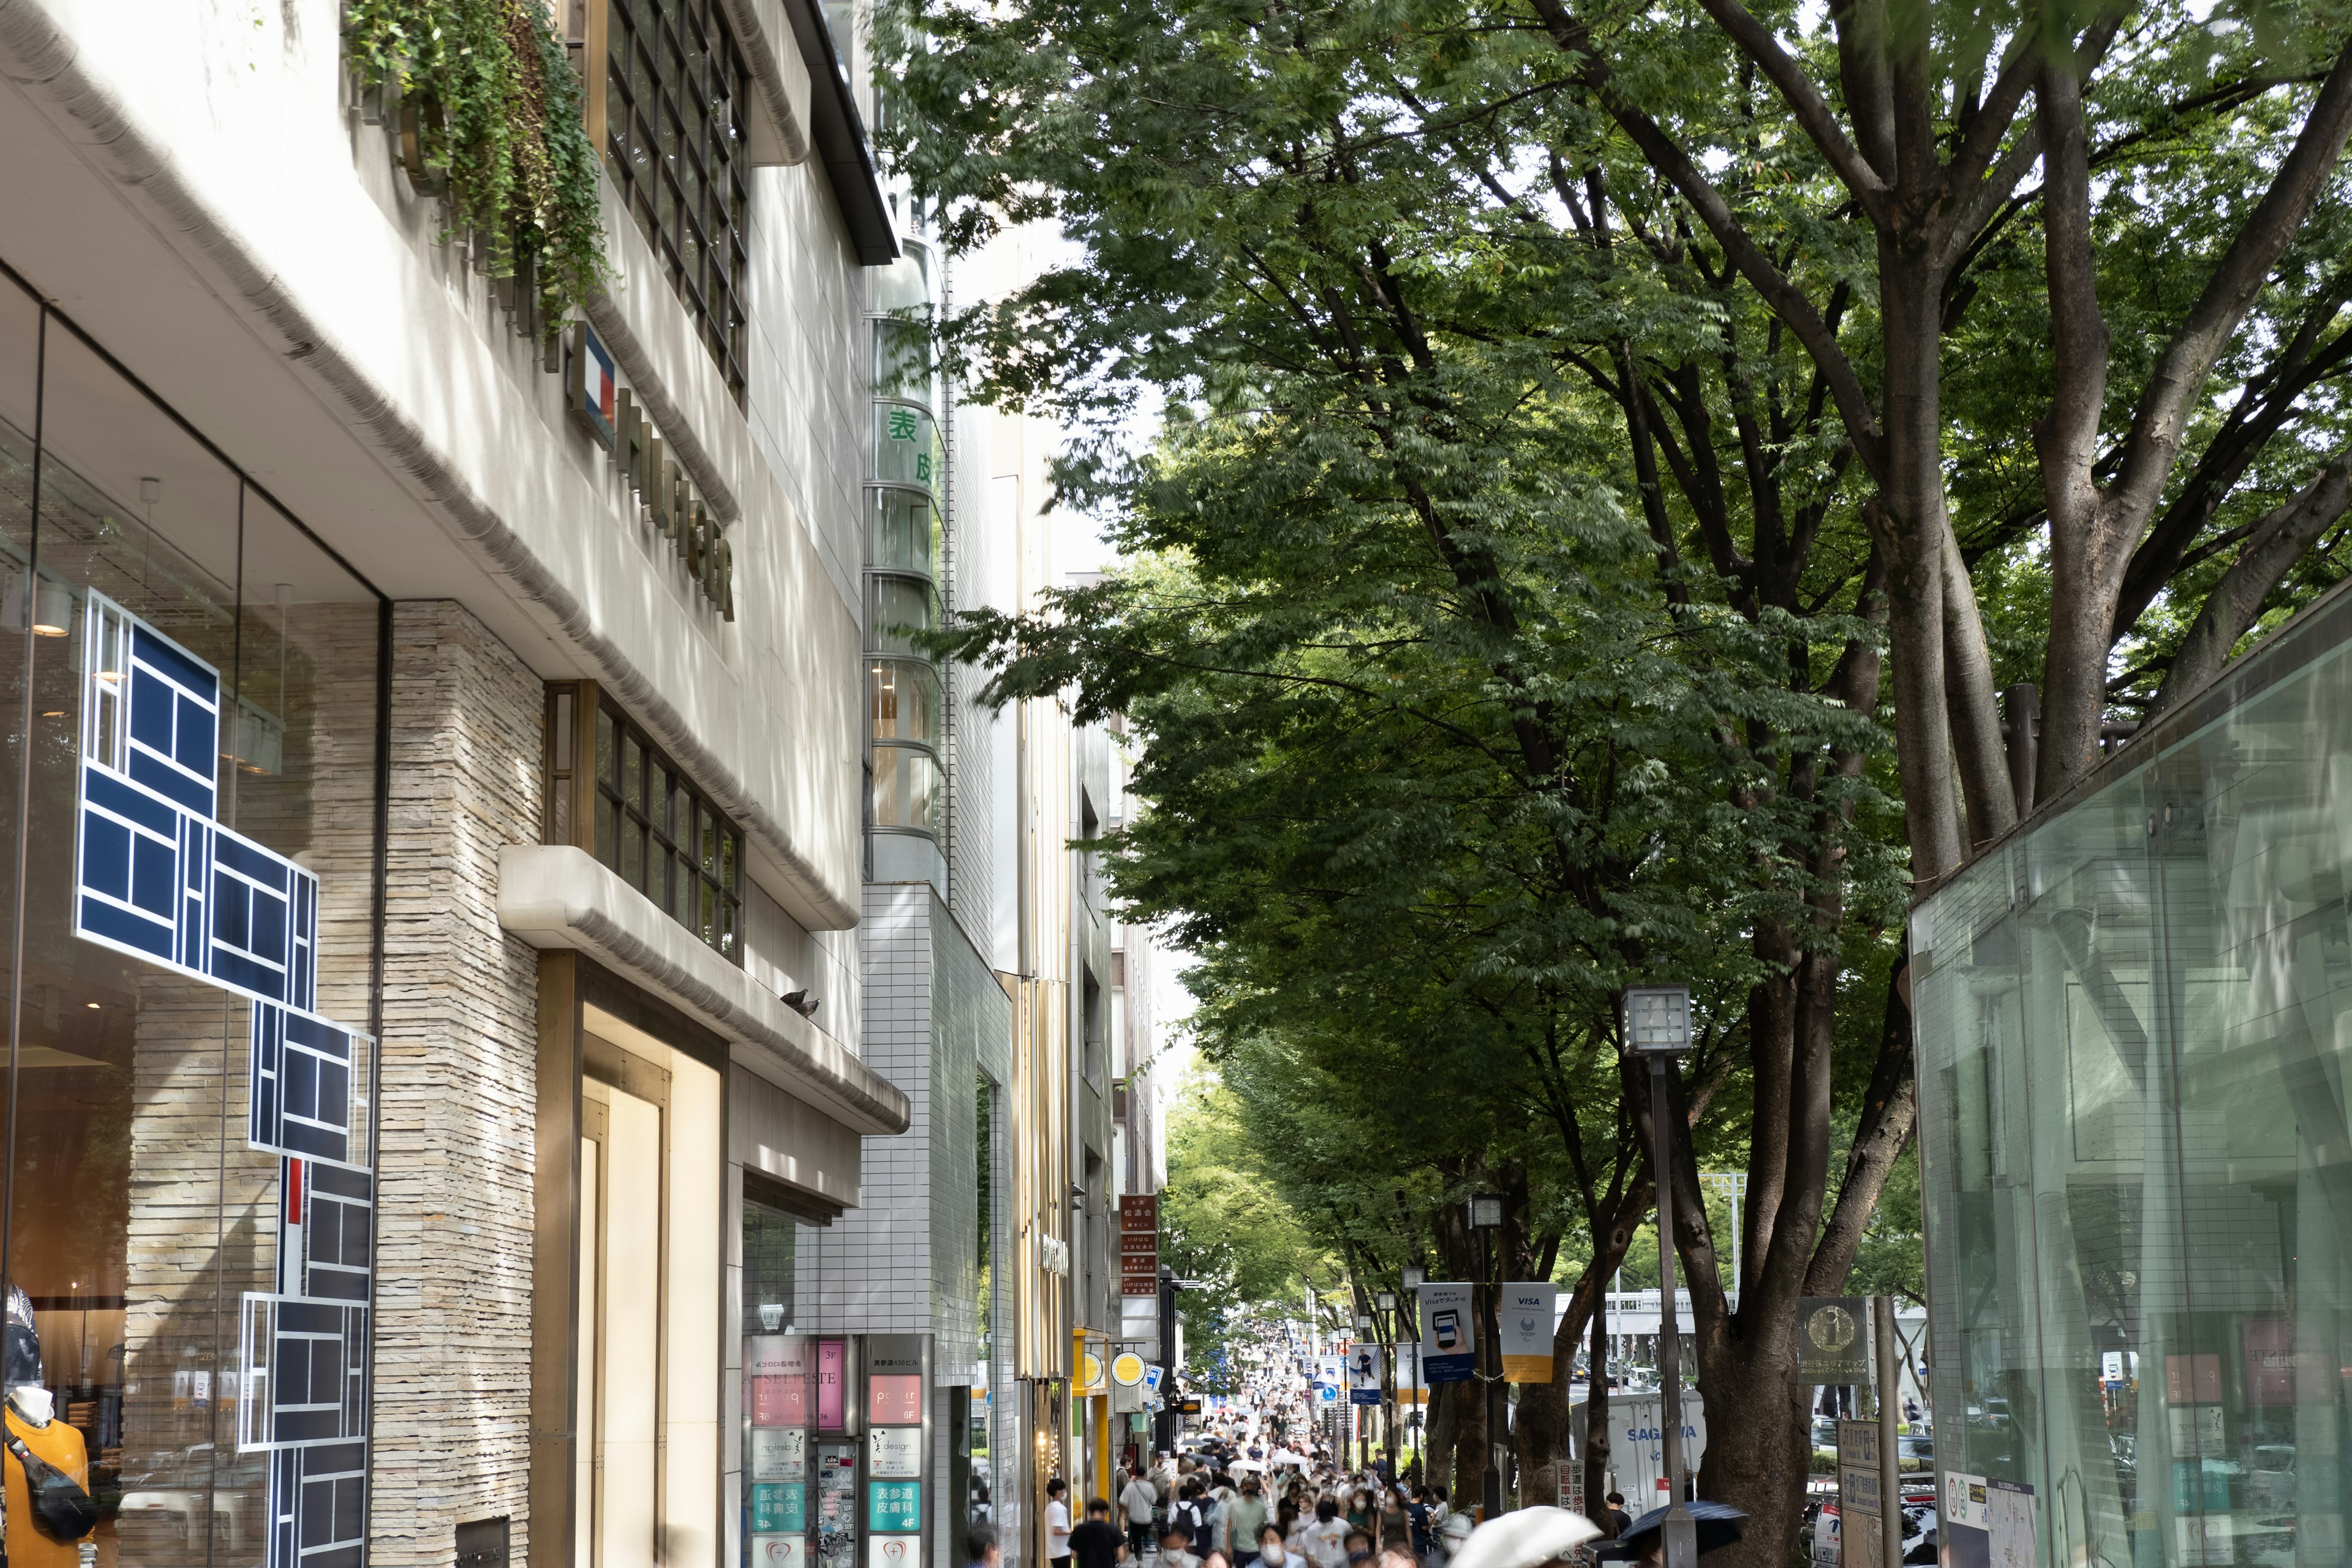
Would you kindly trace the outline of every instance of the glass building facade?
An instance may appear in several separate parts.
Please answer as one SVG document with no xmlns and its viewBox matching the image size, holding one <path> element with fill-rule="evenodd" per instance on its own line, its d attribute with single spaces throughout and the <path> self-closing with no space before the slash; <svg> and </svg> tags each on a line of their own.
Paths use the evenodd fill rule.
<svg viewBox="0 0 2352 1568">
<path fill-rule="evenodd" d="M 2334 1564 L 2345 1561 L 2352 1366 L 2352 598 L 2326 599 L 1920 904 L 1911 931 L 1932 1323 L 1932 1405 L 1948 1532 L 1955 1520 L 2032 1542 L 2036 1562 L 2070 1564 Z"/>
<path fill-rule="evenodd" d="M 388 617 L 381 597 L 72 324 L 0 272 L 0 908 L 10 1016 L 0 1279 L 16 1304 L 7 1338 L 7 1427 L 89 1493 L 99 1522 L 83 1542 L 12 1528 L 7 1549 L 17 1563 L 67 1568 L 93 1542 L 100 1564 L 358 1563 L 364 1536 L 373 1243 L 373 1037 L 381 998 Z M 23 1480 L 9 1463 L 12 1518 Z"/>
</svg>

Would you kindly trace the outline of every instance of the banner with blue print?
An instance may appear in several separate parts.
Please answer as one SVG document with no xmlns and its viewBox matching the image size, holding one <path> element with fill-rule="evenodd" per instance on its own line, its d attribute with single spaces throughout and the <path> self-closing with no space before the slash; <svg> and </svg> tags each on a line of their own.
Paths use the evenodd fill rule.
<svg viewBox="0 0 2352 1568">
<path fill-rule="evenodd" d="M 269 1454 L 268 1568 L 362 1568 L 368 1458 L 374 1186 L 367 1106 L 373 1038 L 316 1015 L 320 884 L 314 873 L 218 821 L 223 689 L 215 667 L 99 593 L 86 592 L 73 923 L 74 934 L 250 1000 L 248 1147 L 280 1156 L 277 1289 L 242 1297 L 237 1449 Z"/>
<path fill-rule="evenodd" d="M 217 823 L 215 785 L 221 702 L 220 675 L 212 666 L 94 591 L 87 595 L 74 921 L 76 934 L 262 1002 L 309 1011 L 316 1002 L 317 877 L 294 861 Z"/>
</svg>

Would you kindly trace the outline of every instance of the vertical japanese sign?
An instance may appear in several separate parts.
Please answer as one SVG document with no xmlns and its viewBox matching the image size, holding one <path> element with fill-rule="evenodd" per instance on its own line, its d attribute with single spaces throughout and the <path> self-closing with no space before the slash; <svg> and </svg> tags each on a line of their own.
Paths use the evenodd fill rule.
<svg viewBox="0 0 2352 1568">
<path fill-rule="evenodd" d="M 1841 1561 L 1856 1568 L 1875 1568 L 1884 1562 L 1883 1534 L 1885 1506 L 1880 1481 L 1878 1426 L 1875 1421 L 1840 1420 L 1837 1425 Z"/>
<path fill-rule="evenodd" d="M 1159 1288 L 1159 1233 L 1156 1194 L 1135 1194 L 1120 1198 L 1120 1242 L 1121 1295 L 1132 1297 L 1156 1297 Z"/>
</svg>

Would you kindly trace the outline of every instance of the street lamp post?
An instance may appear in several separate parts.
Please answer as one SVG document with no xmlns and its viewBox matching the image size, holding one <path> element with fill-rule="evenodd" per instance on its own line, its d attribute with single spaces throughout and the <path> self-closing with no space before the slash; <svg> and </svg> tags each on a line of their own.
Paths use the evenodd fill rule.
<svg viewBox="0 0 2352 1568">
<path fill-rule="evenodd" d="M 1393 1479 L 1399 1469 L 1400 1455 L 1393 1393 L 1396 1382 L 1396 1355 L 1395 1329 L 1398 1297 L 1395 1292 L 1383 1289 L 1376 1293 L 1374 1300 L 1381 1326 L 1379 1334 L 1387 1365 L 1384 1369 L 1385 1387 L 1381 1407 L 1382 1443 L 1388 1453 L 1391 1475 Z"/>
<path fill-rule="evenodd" d="M 1663 1449 L 1670 1500 L 1663 1529 L 1664 1568 L 1696 1568 L 1695 1523 L 1683 1497 L 1682 1436 L 1683 1422 L 1679 1364 L 1679 1316 L 1676 1301 L 1673 1230 L 1673 1153 L 1670 1074 L 1674 1059 L 1691 1047 L 1689 991 L 1684 986 L 1630 987 L 1625 995 L 1626 1048 L 1647 1058 L 1651 1090 L 1652 1167 L 1656 1192 L 1661 1289 L 1661 1330 L 1658 1342 Z"/>
<path fill-rule="evenodd" d="M 1495 1270 L 1493 1253 L 1494 1232 L 1503 1225 L 1503 1199 L 1496 1194 L 1473 1194 L 1469 1205 L 1472 1226 L 1480 1233 L 1482 1247 L 1481 1288 L 1487 1295 L 1486 1370 L 1482 1375 L 1486 1378 L 1486 1433 L 1489 1449 L 1482 1497 L 1486 1519 L 1498 1518 L 1502 1510 L 1503 1496 L 1502 1456 L 1506 1453 L 1507 1393 L 1503 1383 L 1499 1335 L 1499 1286 L 1490 1279 Z"/>
<path fill-rule="evenodd" d="M 1420 1363 L 1420 1331 L 1418 1321 L 1418 1291 L 1426 1279 L 1426 1269 L 1419 1265 L 1405 1265 L 1402 1271 L 1402 1282 L 1412 1303 L 1406 1310 L 1404 1328 L 1412 1346 L 1414 1407 L 1408 1424 L 1421 1473 L 1427 1474 L 1426 1457 L 1422 1452 L 1430 1405 Z"/>
</svg>

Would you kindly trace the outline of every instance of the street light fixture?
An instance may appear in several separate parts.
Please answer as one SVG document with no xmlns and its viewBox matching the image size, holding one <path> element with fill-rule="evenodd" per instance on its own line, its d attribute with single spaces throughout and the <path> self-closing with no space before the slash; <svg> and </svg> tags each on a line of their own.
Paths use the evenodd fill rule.
<svg viewBox="0 0 2352 1568">
<path fill-rule="evenodd" d="M 1396 1292 L 1382 1290 L 1376 1293 L 1375 1305 L 1382 1312 L 1395 1311 L 1398 1302 Z"/>
<path fill-rule="evenodd" d="M 1402 1282 L 1406 1290 L 1415 1290 L 1427 1280 L 1426 1268 L 1417 1264 L 1404 1265 L 1402 1273 Z"/>
<path fill-rule="evenodd" d="M 1625 992 L 1624 1033 L 1628 1052 L 1647 1058 L 1649 1072 L 1653 1170 L 1656 1193 L 1661 1289 L 1661 1329 L 1658 1343 L 1662 1400 L 1672 1399 L 1671 1415 L 1662 1409 L 1663 1458 L 1671 1495 L 1663 1526 L 1664 1568 L 1696 1568 L 1695 1523 L 1684 1499 L 1682 1451 L 1682 1393 L 1679 1370 L 1679 1316 L 1674 1264 L 1672 1066 L 1676 1057 L 1690 1049 L 1692 1036 L 1687 986 L 1633 986 Z"/>
<path fill-rule="evenodd" d="M 1471 1226 L 1479 1232 L 1482 1252 L 1480 1289 L 1487 1292 L 1487 1370 L 1480 1375 L 1486 1383 L 1486 1430 L 1490 1449 L 1482 1489 L 1486 1519 L 1499 1518 L 1503 1504 L 1503 1461 L 1507 1449 L 1500 1439 L 1507 1427 L 1507 1389 L 1502 1376 L 1499 1330 L 1498 1285 L 1494 1281 L 1493 1237 L 1504 1221 L 1504 1203 L 1500 1194 L 1480 1193 L 1472 1194 L 1468 1205 Z"/>
</svg>

